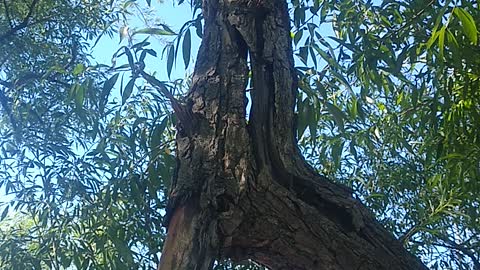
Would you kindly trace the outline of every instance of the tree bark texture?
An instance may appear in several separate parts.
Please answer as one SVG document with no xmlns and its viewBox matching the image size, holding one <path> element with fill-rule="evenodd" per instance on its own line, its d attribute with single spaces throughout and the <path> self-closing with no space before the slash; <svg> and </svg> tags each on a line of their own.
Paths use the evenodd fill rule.
<svg viewBox="0 0 480 270">
<path fill-rule="evenodd" d="M 195 69 L 192 87 L 185 99 L 182 110 L 177 110 L 177 166 L 169 197 L 167 212 L 168 233 L 158 270 L 205 270 L 211 268 L 215 259 L 228 258 L 235 260 L 251 259 L 272 269 L 427 269 L 420 261 L 406 251 L 398 241 L 378 223 L 369 211 L 344 187 L 316 174 L 299 153 L 295 136 L 294 109 L 297 85 L 290 36 L 290 24 L 286 0 L 203 0 L 203 12 L 205 23 L 204 34 Z M 251 69 L 251 109 L 247 120 L 246 91 Z"/>
</svg>

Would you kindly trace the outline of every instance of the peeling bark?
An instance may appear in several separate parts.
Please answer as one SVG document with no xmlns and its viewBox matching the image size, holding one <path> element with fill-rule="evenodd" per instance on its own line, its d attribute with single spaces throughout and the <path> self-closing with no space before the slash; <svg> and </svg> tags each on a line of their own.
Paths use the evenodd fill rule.
<svg viewBox="0 0 480 270">
<path fill-rule="evenodd" d="M 406 251 L 399 242 L 377 222 L 367 208 L 354 198 L 347 188 L 316 174 L 299 153 L 295 136 L 294 105 L 297 87 L 290 36 L 290 27 L 286 0 L 203 0 L 205 31 L 195 69 L 192 87 L 186 98 L 186 104 L 177 127 L 177 166 L 167 209 L 168 234 L 158 270 L 211 269 L 214 259 L 225 257 L 235 260 L 252 259 L 272 269 L 426 269 L 421 262 Z M 253 89 L 251 93 L 252 103 L 249 120 L 246 120 L 246 90 L 249 68 L 247 62 L 248 55 L 251 62 Z"/>
</svg>

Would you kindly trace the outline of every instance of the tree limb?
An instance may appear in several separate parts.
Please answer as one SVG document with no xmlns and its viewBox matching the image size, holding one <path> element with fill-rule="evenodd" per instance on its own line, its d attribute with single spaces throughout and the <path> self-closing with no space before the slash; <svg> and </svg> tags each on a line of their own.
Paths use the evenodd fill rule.
<svg viewBox="0 0 480 270">
<path fill-rule="evenodd" d="M 61 81 L 56 78 L 59 73 L 55 73 L 48 77 L 43 77 L 46 75 L 44 74 L 38 74 L 31 72 L 30 72 L 25 75 L 21 77 L 16 80 L 13 83 L 5 80 L 0 80 L 0 85 L 1 85 L 8 88 L 21 87 L 33 80 L 43 79 L 50 82 L 55 83 L 57 83 L 65 87 L 69 87 L 72 85 L 66 82 L 62 81 Z"/>
<path fill-rule="evenodd" d="M 40 0 L 33 0 L 31 5 L 30 5 L 28 14 L 26 16 L 21 23 L 13 27 L 8 31 L 0 36 L 0 43 L 6 42 L 4 41 L 18 31 L 23 29 L 27 27 L 29 24 L 29 22 L 33 15 L 34 10 L 39 1 Z"/>
<path fill-rule="evenodd" d="M 165 86 L 165 84 L 155 78 L 155 77 L 148 74 L 144 71 L 141 69 L 136 71 L 150 84 L 156 89 L 160 91 L 171 103 L 171 105 L 178 118 L 183 124 L 184 128 L 189 128 L 186 126 L 188 118 L 191 118 L 191 115 L 188 111 L 183 104 L 181 104 Z"/>
</svg>

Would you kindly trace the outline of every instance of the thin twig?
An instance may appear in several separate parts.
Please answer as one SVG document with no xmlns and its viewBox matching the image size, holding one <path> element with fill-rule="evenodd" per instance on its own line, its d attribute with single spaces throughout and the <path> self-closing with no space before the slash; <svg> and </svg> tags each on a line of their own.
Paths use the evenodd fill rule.
<svg viewBox="0 0 480 270">
<path fill-rule="evenodd" d="M 474 270 L 480 270 L 480 261 L 476 258 L 474 253 L 470 249 L 455 242 L 448 238 L 443 236 L 437 235 L 437 237 L 441 240 L 447 244 L 443 246 L 445 247 L 451 248 L 461 252 L 470 258 L 474 266 Z"/>
<path fill-rule="evenodd" d="M 178 102 L 175 98 L 172 93 L 170 93 L 163 83 L 156 79 L 155 77 L 148 74 L 145 71 L 141 70 L 140 73 L 145 80 L 157 89 L 166 97 L 173 103 L 178 103 Z"/>
<path fill-rule="evenodd" d="M 439 247 L 450 249 L 453 249 L 461 252 L 464 254 L 468 257 L 469 257 L 472 262 L 474 267 L 473 269 L 476 270 L 480 270 L 480 264 L 479 260 L 475 257 L 474 252 L 472 252 L 470 248 L 465 247 L 460 244 L 458 244 L 451 240 L 438 235 L 434 236 L 438 238 L 445 243 L 435 242 L 432 244 Z M 423 246 L 424 242 L 415 240 L 409 240 L 413 243 L 419 244 Z"/>
<path fill-rule="evenodd" d="M 170 100 L 173 111 L 174 111 L 178 121 L 177 124 L 180 123 L 179 127 L 181 126 L 184 131 L 191 130 L 192 126 L 191 125 L 192 121 L 191 120 L 194 116 L 189 108 L 177 100 L 170 91 L 166 88 L 165 84 L 161 82 L 154 77 L 148 74 L 141 69 L 139 69 L 137 74 L 139 74 L 149 83 L 155 88 L 161 92 L 164 96 Z"/>
</svg>

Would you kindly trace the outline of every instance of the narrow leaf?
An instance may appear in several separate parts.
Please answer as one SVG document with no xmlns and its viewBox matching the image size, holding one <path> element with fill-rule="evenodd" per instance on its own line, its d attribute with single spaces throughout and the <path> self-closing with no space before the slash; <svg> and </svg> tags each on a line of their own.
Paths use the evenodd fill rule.
<svg viewBox="0 0 480 270">
<path fill-rule="evenodd" d="M 202 38 L 203 36 L 203 29 L 202 25 L 201 20 L 199 20 L 197 19 L 194 24 L 194 25 L 196 29 L 196 33 L 199 38 Z"/>
<path fill-rule="evenodd" d="M 443 58 L 444 54 L 444 46 L 445 36 L 446 26 L 443 26 L 439 32 L 438 41 L 439 50 L 440 54 L 440 57 Z"/>
<path fill-rule="evenodd" d="M 174 61 L 175 55 L 174 50 L 174 46 L 172 45 L 170 45 L 167 50 L 167 72 L 169 79 L 171 74 L 171 73 Z"/>
<path fill-rule="evenodd" d="M 126 101 L 130 96 L 133 90 L 134 85 L 135 81 L 135 78 L 132 78 L 126 85 L 122 95 L 122 105 L 125 104 Z"/>
<path fill-rule="evenodd" d="M 304 30 L 300 29 L 294 34 L 293 39 L 295 45 L 299 45 L 298 44 L 301 39 L 303 35 L 303 31 Z"/>
<path fill-rule="evenodd" d="M 183 39 L 182 48 L 183 58 L 185 66 L 187 69 L 190 61 L 191 47 L 191 36 L 190 29 L 187 29 L 187 30 Z"/>
<path fill-rule="evenodd" d="M 117 79 L 118 81 L 119 73 L 116 73 L 111 77 L 104 83 L 100 99 L 99 104 L 100 113 L 103 113 L 105 106 L 108 100 L 108 96 L 109 96 L 111 90 L 116 83 Z"/>
<path fill-rule="evenodd" d="M 332 147 L 332 158 L 334 162 L 336 170 L 340 168 L 342 152 L 343 152 L 344 142 L 340 141 L 337 141 Z"/>
<path fill-rule="evenodd" d="M 140 34 L 159 35 L 166 36 L 170 36 L 175 35 L 177 34 L 170 29 L 154 28 L 144 28 L 139 30 L 134 31 L 133 35 Z"/>
<path fill-rule="evenodd" d="M 73 75 L 76 76 L 84 72 L 85 70 L 85 66 L 81 63 L 80 63 L 76 65 L 73 71 Z"/>
<path fill-rule="evenodd" d="M 431 47 L 437 39 L 440 33 L 440 31 L 436 31 L 436 28 L 432 33 L 432 35 L 429 39 L 426 44 L 428 50 L 429 49 L 431 48 Z"/>
<path fill-rule="evenodd" d="M 129 50 L 126 46 L 125 48 L 125 52 L 127 56 L 129 64 L 132 69 L 134 68 L 134 61 L 133 56 L 130 50 L 130 48 Z"/>
<path fill-rule="evenodd" d="M 335 105 L 330 103 L 326 103 L 326 106 L 328 110 L 332 115 L 335 121 L 339 128 L 343 133 L 344 130 L 344 120 L 345 116 L 343 112 L 336 106 Z"/>
<path fill-rule="evenodd" d="M 0 217 L 0 221 L 3 221 L 7 215 L 8 214 L 9 206 L 7 205 L 3 211 Z"/>
<path fill-rule="evenodd" d="M 128 28 L 129 30 L 128 26 L 124 26 L 119 29 L 119 44 L 121 43 L 124 38 L 128 36 Z"/>
<path fill-rule="evenodd" d="M 80 86 L 76 88 L 75 97 L 75 104 L 77 109 L 79 109 L 83 107 L 85 96 L 85 86 L 83 83 L 82 85 L 78 85 Z"/>
<path fill-rule="evenodd" d="M 477 45 L 478 39 L 477 30 L 476 26 L 475 21 L 471 15 L 464 9 L 462 8 L 458 7 L 454 8 L 454 13 L 460 20 L 462 24 L 463 30 L 466 35 L 474 45 Z"/>
<path fill-rule="evenodd" d="M 102 97 L 106 96 L 111 90 L 115 84 L 118 79 L 119 75 L 119 73 L 116 73 L 106 81 L 105 82 L 102 91 Z"/>
</svg>

